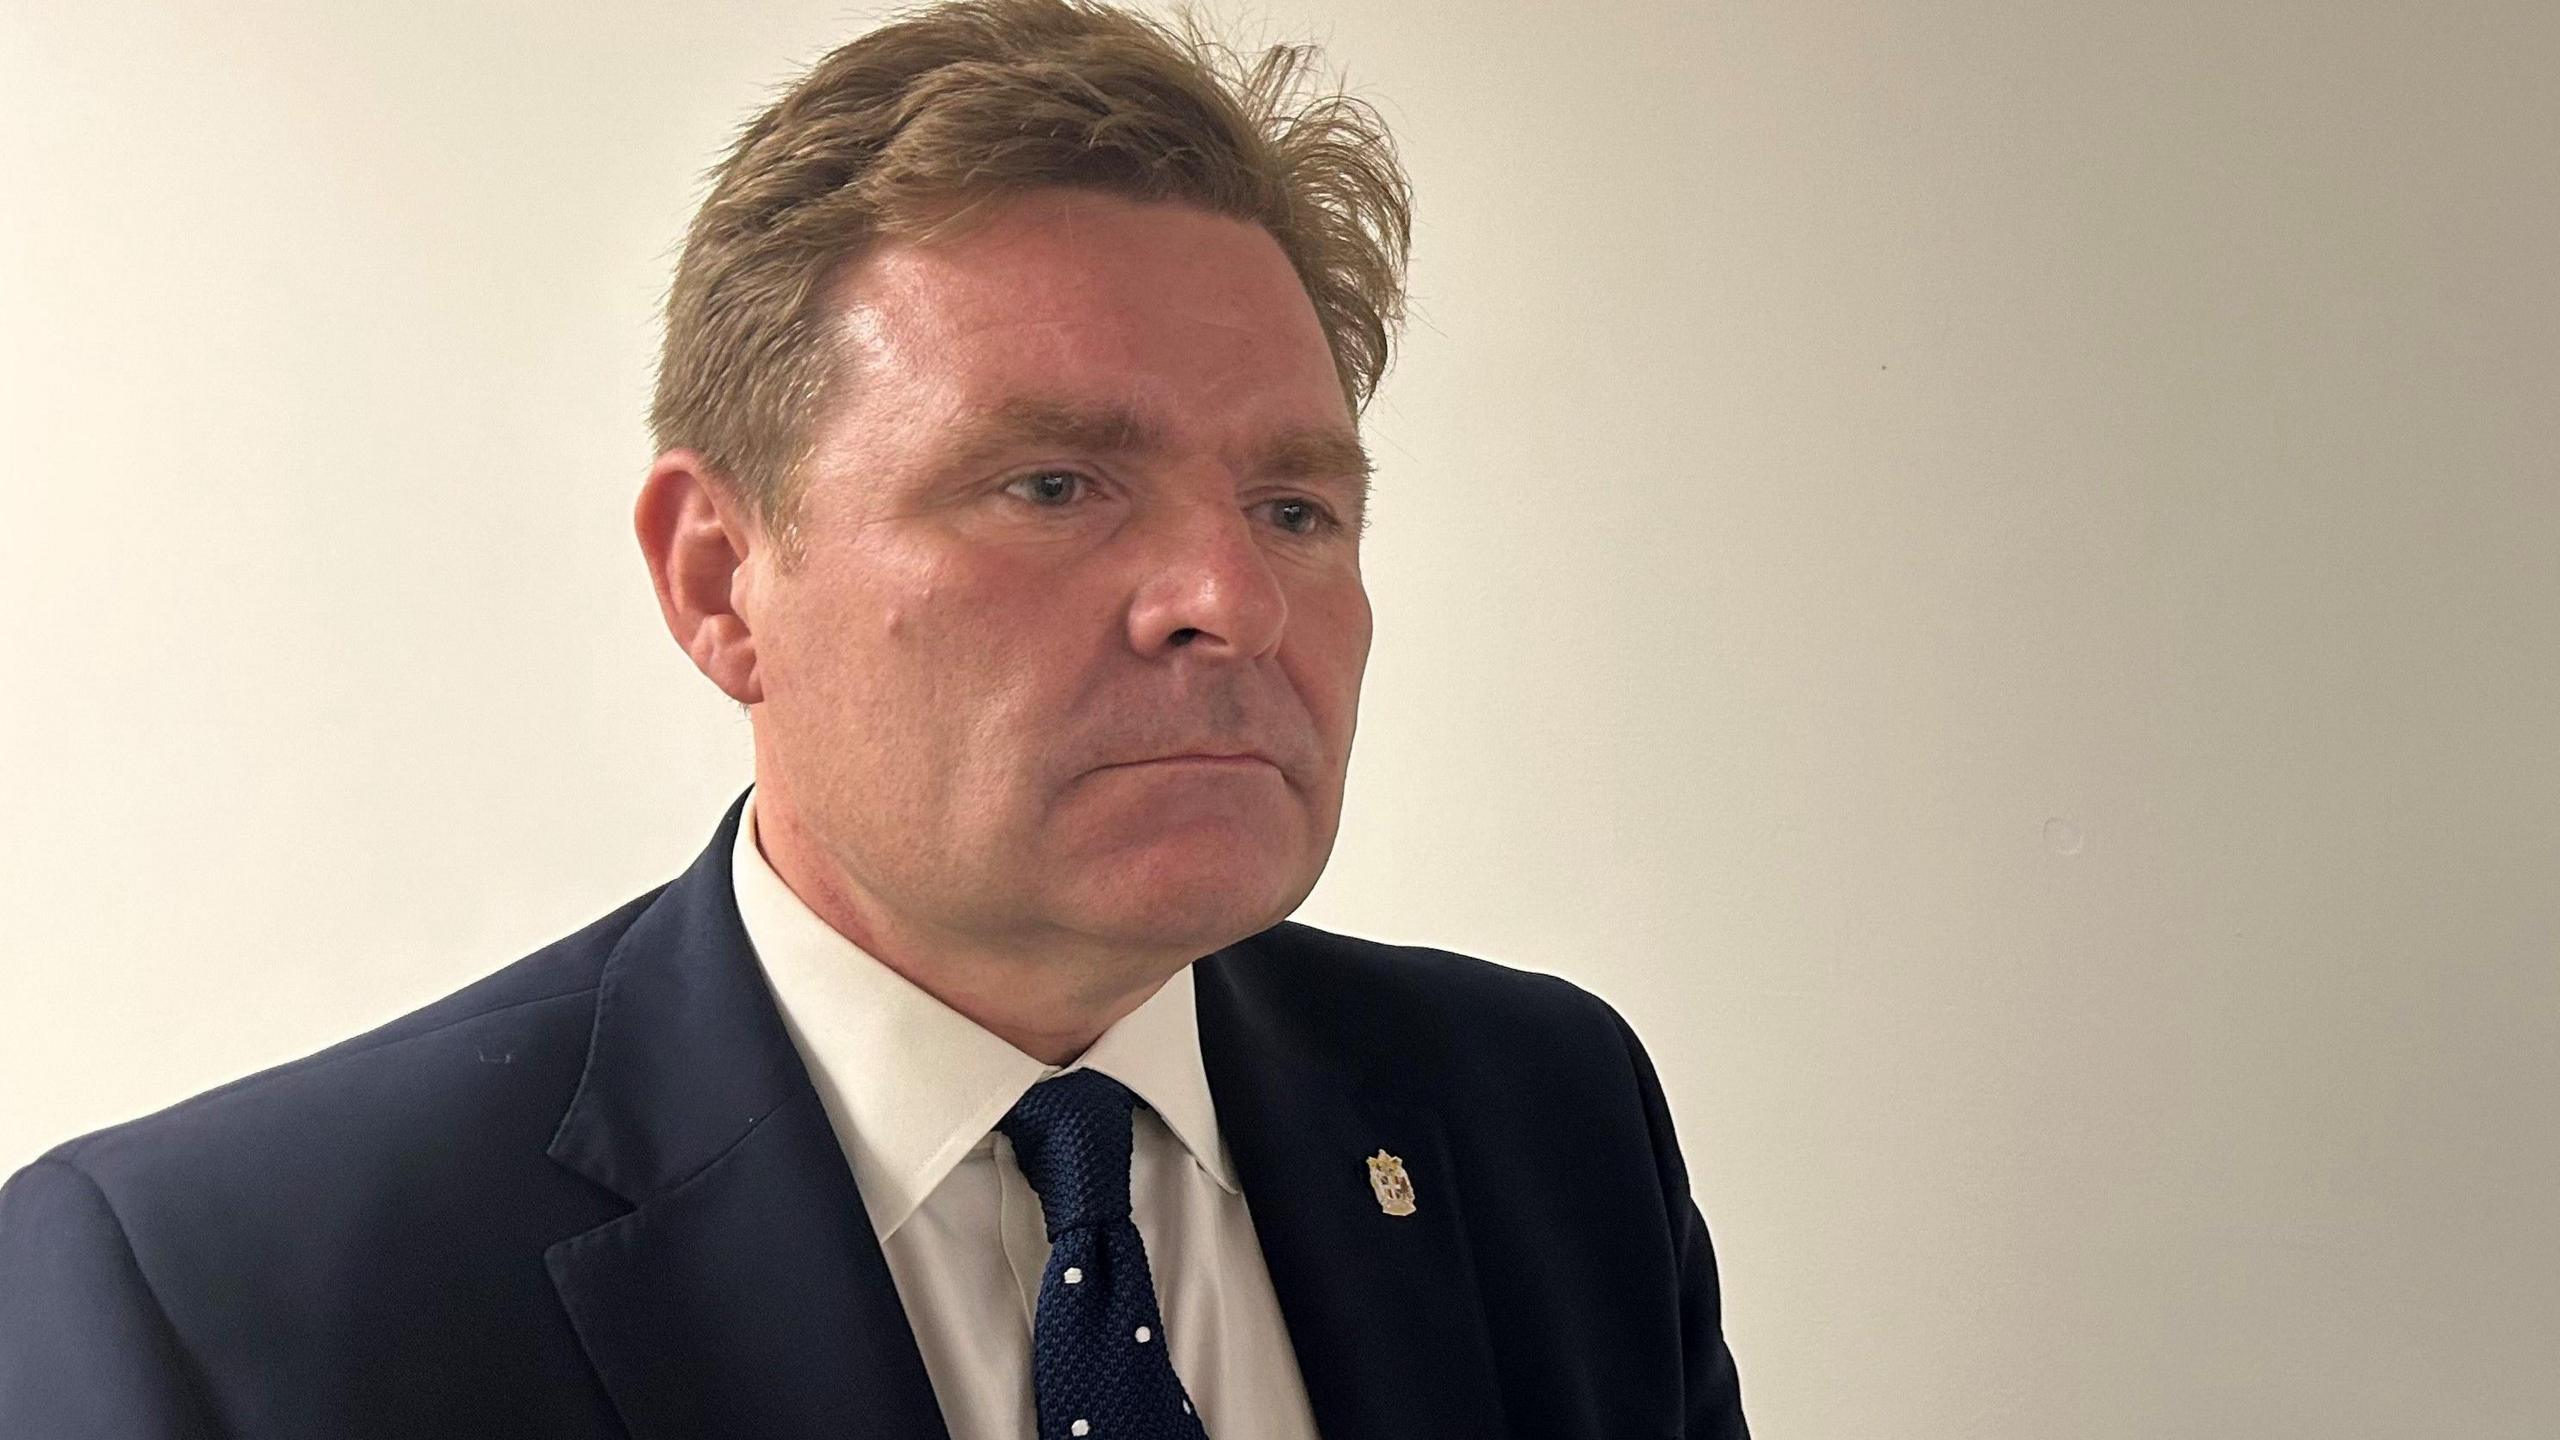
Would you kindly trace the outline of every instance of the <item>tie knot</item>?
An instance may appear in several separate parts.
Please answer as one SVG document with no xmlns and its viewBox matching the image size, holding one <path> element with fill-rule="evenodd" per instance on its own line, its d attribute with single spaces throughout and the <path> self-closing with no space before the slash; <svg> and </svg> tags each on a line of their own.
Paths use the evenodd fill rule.
<svg viewBox="0 0 2560 1440">
<path fill-rule="evenodd" d="M 1068 1230 L 1126 1220 L 1130 1214 L 1130 1180 L 1134 1094 L 1107 1075 L 1090 1069 L 1066 1072 L 1035 1084 L 996 1126 L 1012 1143 L 1023 1174 L 1040 1199 L 1047 1233 L 1053 1243 Z"/>
</svg>

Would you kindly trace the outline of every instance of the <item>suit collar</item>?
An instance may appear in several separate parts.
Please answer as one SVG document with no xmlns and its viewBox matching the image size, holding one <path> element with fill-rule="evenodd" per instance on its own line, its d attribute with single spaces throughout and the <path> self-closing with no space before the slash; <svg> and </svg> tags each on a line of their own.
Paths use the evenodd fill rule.
<svg viewBox="0 0 2560 1440">
<path fill-rule="evenodd" d="M 555 1160 L 639 1204 L 661 1196 L 719 1157 L 786 1101 L 807 1089 L 807 1080 L 749 954 L 729 879 L 729 855 L 744 795 L 726 813 L 710 846 L 631 924 L 602 968 L 587 1066 L 548 1151 Z"/>
<path fill-rule="evenodd" d="M 545 1261 L 579 1338 L 635 1440 L 719 1434 L 786 1440 L 945 1436 L 927 1373 L 851 1174 L 756 966 L 736 910 L 729 866 L 743 794 L 699 859 L 640 913 L 603 967 L 587 1069 L 549 1148 L 555 1160 L 624 1196 L 633 1212 L 551 1247 Z"/>
</svg>

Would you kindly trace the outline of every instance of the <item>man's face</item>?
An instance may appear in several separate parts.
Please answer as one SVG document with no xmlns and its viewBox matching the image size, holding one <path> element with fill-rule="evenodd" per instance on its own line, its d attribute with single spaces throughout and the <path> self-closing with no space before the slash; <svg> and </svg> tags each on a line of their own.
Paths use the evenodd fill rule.
<svg viewBox="0 0 2560 1440">
<path fill-rule="evenodd" d="M 976 229 L 933 244 L 885 243 L 834 286 L 845 362 L 837 399 L 816 427 L 802 522 L 805 563 L 786 576 L 764 548 L 748 566 L 762 703 L 754 711 L 760 788 L 782 795 L 866 930 L 1025 950 L 1072 941 L 1202 953 L 1278 921 L 1310 891 L 1332 847 L 1372 623 L 1358 562 L 1366 470 L 1324 335 L 1289 261 L 1262 229 L 1194 209 L 1046 190 L 1006 202 Z"/>
</svg>

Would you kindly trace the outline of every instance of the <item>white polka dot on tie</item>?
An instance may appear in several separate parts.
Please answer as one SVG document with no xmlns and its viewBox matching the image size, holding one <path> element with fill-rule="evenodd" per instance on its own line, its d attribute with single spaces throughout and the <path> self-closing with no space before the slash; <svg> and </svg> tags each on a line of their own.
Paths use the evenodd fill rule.
<svg viewBox="0 0 2560 1440">
<path fill-rule="evenodd" d="M 1135 1340 L 1142 1345 L 1151 1340 L 1153 1333 L 1150 1327 L 1142 1325 L 1135 1330 Z"/>
<path fill-rule="evenodd" d="M 1070 1432 L 1073 1436 L 1082 1437 L 1090 1433 L 1091 1427 L 1088 1421 L 1084 1419 L 1076 1419 L 1071 1425 Z"/>
<path fill-rule="evenodd" d="M 1084 1276 L 1080 1267 L 1070 1267 L 1064 1271 L 1062 1277 L 1064 1283 L 1068 1285 L 1076 1285 L 1082 1283 Z"/>
<path fill-rule="evenodd" d="M 1193 1414 L 1192 1407 L 1186 1398 L 1181 1403 L 1182 1412 L 1187 1415 Z"/>
</svg>

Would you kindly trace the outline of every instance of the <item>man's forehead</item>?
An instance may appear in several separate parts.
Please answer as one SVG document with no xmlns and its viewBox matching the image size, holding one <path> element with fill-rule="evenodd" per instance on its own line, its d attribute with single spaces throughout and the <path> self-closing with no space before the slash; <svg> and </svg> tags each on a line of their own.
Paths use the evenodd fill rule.
<svg viewBox="0 0 2560 1440">
<path fill-rule="evenodd" d="M 1211 453 L 1258 474 L 1358 480 L 1370 469 L 1330 346 L 1301 280 L 1269 234 L 1249 224 L 1185 207 L 1069 192 L 1032 195 L 1000 208 L 956 235 L 885 242 L 849 264 L 828 290 L 843 417 L 867 430 L 884 423 L 952 466 L 1035 450 L 1114 455 Z"/>
<path fill-rule="evenodd" d="M 1049 187 L 967 206 L 963 218 L 918 233 L 876 236 L 845 260 L 836 281 L 886 291 L 909 287 L 941 291 L 992 286 L 991 295 L 1007 305 L 1033 296 L 1071 305 L 1078 291 L 1111 287 L 1115 278 L 1142 294 L 1154 291 L 1148 272 L 1164 264 L 1190 262 L 1241 285 L 1270 285 L 1304 291 L 1286 250 L 1264 225 L 1179 201 L 1140 201 L 1103 191 Z M 1153 255 L 1148 264 L 1133 269 L 1125 264 L 1135 252 Z"/>
<path fill-rule="evenodd" d="M 1224 331 L 1227 345 L 1266 354 L 1278 348 L 1331 369 L 1331 346 L 1303 281 L 1276 239 L 1262 226 L 1175 202 L 1137 202 L 1104 193 L 1045 189 L 991 204 L 955 232 L 879 239 L 848 260 L 828 284 L 827 305 L 853 324 L 846 338 L 914 348 L 945 345 L 972 336 L 1001 335 L 1007 344 L 1039 349 L 1062 337 L 1117 339 L 1133 347 L 1183 346 Z"/>
</svg>

